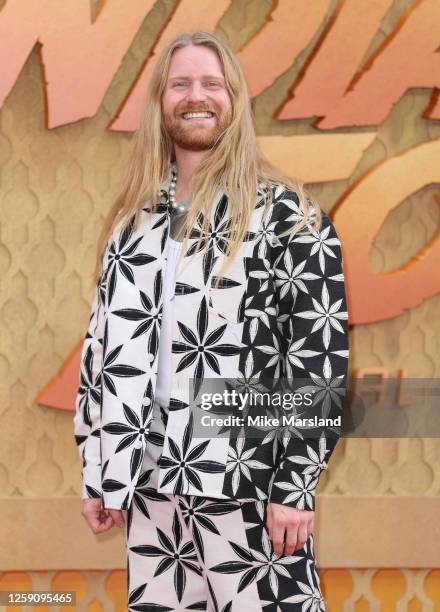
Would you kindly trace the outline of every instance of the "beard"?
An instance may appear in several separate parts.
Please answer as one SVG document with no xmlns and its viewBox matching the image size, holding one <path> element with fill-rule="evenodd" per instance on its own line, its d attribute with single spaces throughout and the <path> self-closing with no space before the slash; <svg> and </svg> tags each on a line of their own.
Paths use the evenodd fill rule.
<svg viewBox="0 0 440 612">
<path fill-rule="evenodd" d="M 178 114 L 164 114 L 164 125 L 166 131 L 174 143 L 183 149 L 193 151 L 203 151 L 212 149 L 222 134 L 230 124 L 232 119 L 232 112 L 218 109 L 199 109 L 196 110 L 209 110 L 215 114 L 212 119 L 195 122 L 187 121 L 181 116 L 183 112 L 191 112 L 190 109 L 178 111 Z"/>
</svg>

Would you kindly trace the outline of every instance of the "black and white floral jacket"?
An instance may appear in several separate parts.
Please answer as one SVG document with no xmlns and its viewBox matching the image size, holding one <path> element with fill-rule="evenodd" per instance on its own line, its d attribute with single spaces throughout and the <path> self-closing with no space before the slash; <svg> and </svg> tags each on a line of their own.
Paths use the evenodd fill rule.
<svg viewBox="0 0 440 612">
<path fill-rule="evenodd" d="M 210 244 L 208 256 L 200 249 L 190 261 L 202 223 L 192 230 L 183 268 L 177 269 L 172 342 L 172 390 L 160 463 L 159 492 L 245 500 L 266 499 L 301 509 L 315 510 L 315 486 L 338 440 L 338 434 L 307 437 L 291 426 L 276 430 L 269 428 L 262 437 L 240 435 L 237 428 L 226 428 L 227 434 L 202 438 L 196 433 L 190 393 L 197 390 L 188 383 L 193 378 L 198 386 L 206 379 L 235 379 L 235 385 L 247 389 L 258 386 L 258 380 L 307 379 L 326 415 L 341 412 L 347 372 L 348 354 L 348 322 L 341 247 L 334 227 L 324 210 L 322 228 L 318 233 L 302 232 L 293 238 L 279 236 L 301 216 L 297 194 L 280 185 L 273 187 L 273 204 L 265 206 L 265 186 L 261 184 L 247 235 L 218 289 L 211 284 L 220 266 L 228 239 L 228 198 L 220 192 L 204 240 Z M 147 201 L 138 231 L 130 224 L 122 233 L 117 227 L 104 252 L 102 273 L 95 291 L 88 328 L 82 348 L 80 379 L 74 419 L 75 438 L 83 465 L 83 499 L 102 497 L 104 507 L 128 509 L 141 469 L 151 420 L 157 375 L 162 306 L 162 281 L 170 221 L 167 196 L 168 178 L 163 185 L 159 209 L 152 215 Z"/>
</svg>

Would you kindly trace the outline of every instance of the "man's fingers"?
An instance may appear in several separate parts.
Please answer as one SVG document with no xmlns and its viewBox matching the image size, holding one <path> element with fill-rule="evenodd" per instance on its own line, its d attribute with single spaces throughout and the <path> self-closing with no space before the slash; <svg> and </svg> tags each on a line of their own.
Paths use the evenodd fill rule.
<svg viewBox="0 0 440 612">
<path fill-rule="evenodd" d="M 270 538 L 273 543 L 274 554 L 291 556 L 296 550 L 302 549 L 313 531 L 314 523 L 314 512 L 289 507 L 285 505 L 269 502 L 267 508 L 267 515 L 268 531 L 270 524 L 271 529 Z"/>
<path fill-rule="evenodd" d="M 105 518 L 105 520 L 100 522 L 99 527 L 98 525 L 97 533 L 101 533 L 105 531 L 106 531 L 112 527 L 114 523 L 113 519 L 110 515 Z"/>
<path fill-rule="evenodd" d="M 119 509 L 111 509 L 103 508 L 102 500 L 98 497 L 93 499 L 87 499 L 83 500 L 83 505 L 82 514 L 90 527 L 95 534 L 101 533 L 111 528 L 115 524 L 122 529 L 125 525 L 125 521 L 123 511 Z"/>
<path fill-rule="evenodd" d="M 296 546 L 294 550 L 299 550 L 303 548 L 307 541 L 308 536 L 307 533 L 307 529 L 308 523 L 304 521 L 299 524 L 298 529 L 298 534 Z"/>
<path fill-rule="evenodd" d="M 275 554 L 280 555 L 283 553 L 284 543 L 284 539 L 286 526 L 285 521 L 285 517 L 282 513 L 278 512 L 274 512 L 273 516 L 272 529 L 272 533 L 273 535 L 272 540 Z"/>
<path fill-rule="evenodd" d="M 114 522 L 118 527 L 123 528 L 125 525 L 125 521 L 123 515 L 122 510 L 111 509 L 107 509 Z"/>
<path fill-rule="evenodd" d="M 83 500 L 83 505 L 82 514 L 93 533 L 97 534 L 105 532 L 114 525 L 114 520 L 108 510 L 103 509 L 101 499 L 96 498 L 94 499 L 87 499 Z"/>
<path fill-rule="evenodd" d="M 299 522 L 291 520 L 287 526 L 286 533 L 286 543 L 284 549 L 284 555 L 292 555 L 296 548 L 297 544 L 299 528 Z"/>
<path fill-rule="evenodd" d="M 114 523 L 113 518 L 109 515 L 100 517 L 100 513 L 92 516 L 86 517 L 90 527 L 95 534 L 98 534 L 106 531 L 112 527 Z"/>
</svg>

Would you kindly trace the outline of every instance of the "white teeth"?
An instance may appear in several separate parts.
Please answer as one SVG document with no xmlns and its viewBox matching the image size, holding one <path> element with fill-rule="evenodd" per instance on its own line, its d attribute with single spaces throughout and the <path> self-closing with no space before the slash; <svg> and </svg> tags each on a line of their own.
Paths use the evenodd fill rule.
<svg viewBox="0 0 440 612">
<path fill-rule="evenodd" d="M 183 115 L 184 119 L 197 118 L 209 118 L 213 115 L 212 114 L 211 112 L 195 112 L 193 113 L 186 113 Z"/>
</svg>

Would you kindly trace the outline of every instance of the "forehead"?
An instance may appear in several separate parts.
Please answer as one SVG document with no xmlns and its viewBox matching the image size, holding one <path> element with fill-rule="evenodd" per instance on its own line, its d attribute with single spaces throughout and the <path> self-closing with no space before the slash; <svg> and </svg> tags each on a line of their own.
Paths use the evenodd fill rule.
<svg viewBox="0 0 440 612">
<path fill-rule="evenodd" d="M 214 50 L 201 45 L 188 45 L 188 46 L 178 49 L 173 53 L 170 63 L 168 74 L 168 80 L 176 76 L 200 77 L 208 75 L 222 77 L 224 75 L 221 63 L 217 54 Z"/>
</svg>

